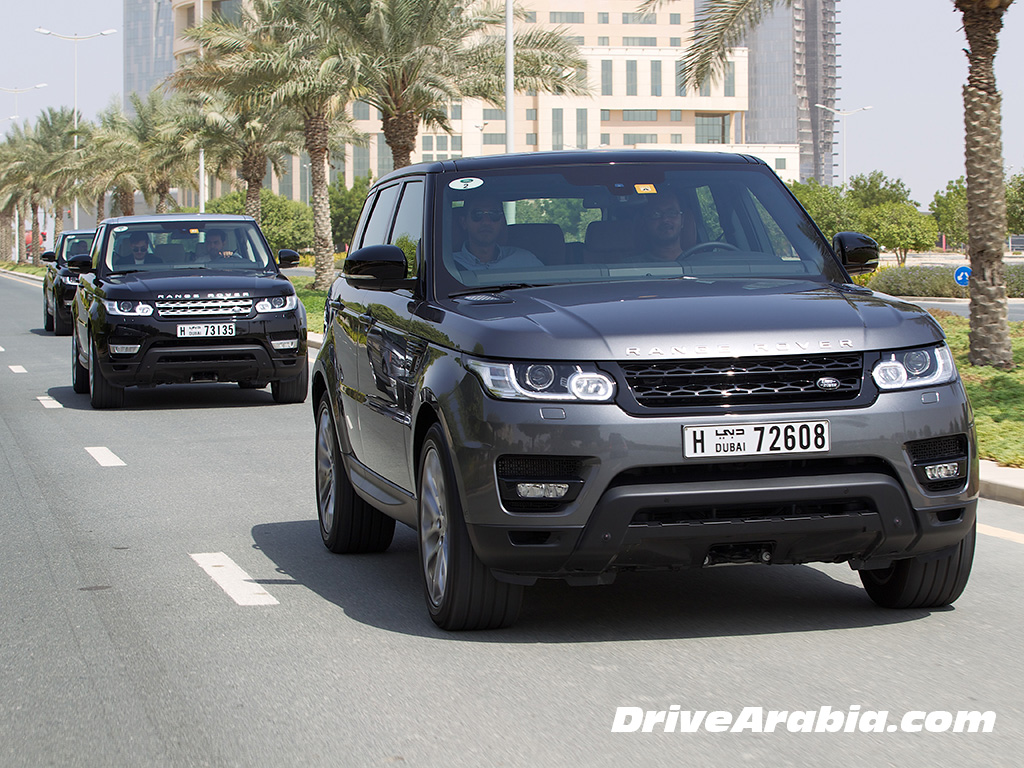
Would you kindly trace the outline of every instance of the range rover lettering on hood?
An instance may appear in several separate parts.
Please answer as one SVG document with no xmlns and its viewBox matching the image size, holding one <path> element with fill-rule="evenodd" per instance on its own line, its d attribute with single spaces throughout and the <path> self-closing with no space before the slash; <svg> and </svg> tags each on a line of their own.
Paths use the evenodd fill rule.
<svg viewBox="0 0 1024 768">
<path fill-rule="evenodd" d="M 642 347 L 627 347 L 625 353 L 627 357 L 687 357 L 736 356 L 746 354 L 762 354 L 793 353 L 817 351 L 835 351 L 855 348 L 853 342 L 847 338 L 836 340 L 800 341 L 791 342 L 753 343 L 745 350 L 729 345 L 704 345 L 640 348 Z"/>
<path fill-rule="evenodd" d="M 195 299 L 219 299 L 248 298 L 251 294 L 247 291 L 244 292 L 209 292 L 204 295 L 199 293 L 175 293 L 157 294 L 157 300 L 172 300 Z"/>
</svg>

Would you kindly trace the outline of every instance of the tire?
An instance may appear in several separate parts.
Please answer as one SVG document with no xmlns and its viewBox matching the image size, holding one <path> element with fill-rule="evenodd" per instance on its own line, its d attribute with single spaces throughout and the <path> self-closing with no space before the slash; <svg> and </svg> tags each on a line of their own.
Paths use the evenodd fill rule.
<svg viewBox="0 0 1024 768">
<path fill-rule="evenodd" d="M 87 394 L 89 391 L 89 371 L 87 366 L 83 366 L 80 361 L 80 352 L 77 332 L 72 337 L 72 386 L 75 393 L 82 394 Z"/>
<path fill-rule="evenodd" d="M 523 587 L 498 581 L 478 558 L 472 546 L 462 511 L 449 452 L 440 426 L 436 424 L 428 430 L 421 453 L 418 476 L 418 532 L 420 561 L 427 607 L 431 618 L 439 628 L 452 631 L 494 629 L 512 625 L 518 617 L 522 601 Z"/>
<path fill-rule="evenodd" d="M 46 294 L 44 290 L 43 297 L 43 306 L 44 326 L 44 330 L 51 333 L 54 329 L 54 315 L 51 315 L 47 306 Z"/>
<path fill-rule="evenodd" d="M 378 511 L 356 494 L 344 468 L 327 394 L 319 401 L 316 423 L 315 469 L 318 516 L 323 543 L 331 552 L 348 554 L 385 552 L 391 544 L 395 529 L 395 520 Z"/>
<path fill-rule="evenodd" d="M 124 388 L 112 384 L 104 377 L 97 360 L 97 350 L 94 340 L 91 344 L 88 373 L 90 400 L 92 407 L 96 409 L 117 408 L 122 407 L 124 400 Z"/>
<path fill-rule="evenodd" d="M 302 373 L 297 378 L 284 380 L 276 380 L 271 382 L 272 395 L 275 402 L 284 404 L 293 403 L 301 403 L 305 401 L 308 393 L 309 385 L 309 374 L 308 363 L 303 368 Z"/>
<path fill-rule="evenodd" d="M 56 310 L 52 318 L 54 328 L 56 336 L 67 336 L 71 334 L 73 328 L 73 324 L 72 320 L 65 320 L 59 311 Z"/>
<path fill-rule="evenodd" d="M 888 608 L 932 608 L 946 606 L 954 602 L 962 593 L 966 585 L 971 571 L 975 547 L 976 524 L 951 554 L 935 559 L 922 556 L 896 561 L 889 568 L 876 570 L 864 570 L 859 572 L 863 585 L 869 596 L 877 605 Z"/>
</svg>

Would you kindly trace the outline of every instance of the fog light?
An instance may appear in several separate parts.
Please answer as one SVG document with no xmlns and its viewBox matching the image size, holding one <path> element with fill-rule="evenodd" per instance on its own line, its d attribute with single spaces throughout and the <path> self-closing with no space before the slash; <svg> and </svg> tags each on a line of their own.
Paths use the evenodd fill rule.
<svg viewBox="0 0 1024 768">
<path fill-rule="evenodd" d="M 293 339 L 276 340 L 272 340 L 271 343 L 274 349 L 281 350 L 296 349 L 298 342 L 297 338 L 291 338 Z"/>
<path fill-rule="evenodd" d="M 960 477 L 959 463 L 953 462 L 925 466 L 924 470 L 927 480 L 933 480 L 954 479 Z"/>
<path fill-rule="evenodd" d="M 516 483 L 516 492 L 520 498 L 562 498 L 568 493 L 569 487 L 568 483 Z"/>
<path fill-rule="evenodd" d="M 128 354 L 128 355 L 137 353 L 140 350 L 141 344 L 111 344 L 109 347 L 111 352 L 117 354 Z"/>
</svg>

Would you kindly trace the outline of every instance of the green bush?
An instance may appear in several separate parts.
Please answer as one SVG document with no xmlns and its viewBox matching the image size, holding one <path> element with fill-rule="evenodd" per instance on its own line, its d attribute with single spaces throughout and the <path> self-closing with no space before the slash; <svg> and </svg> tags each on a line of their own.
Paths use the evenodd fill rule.
<svg viewBox="0 0 1024 768">
<path fill-rule="evenodd" d="M 927 297 L 968 298 L 968 287 L 956 285 L 953 277 L 956 267 L 952 266 L 906 266 L 902 267 L 884 267 L 869 276 L 867 280 L 857 280 L 858 284 L 865 285 L 871 289 L 894 296 Z M 1006 265 L 1004 272 L 1008 298 L 1024 298 L 1024 265 Z"/>
<path fill-rule="evenodd" d="M 314 241 L 313 218 L 312 209 L 304 203 L 293 201 L 264 188 L 260 192 L 261 208 L 261 228 L 270 245 L 275 256 L 280 249 L 288 248 L 298 251 L 312 249 Z M 230 194 L 210 201 L 206 206 L 206 211 L 210 213 L 244 214 L 244 192 L 237 191 Z"/>
</svg>

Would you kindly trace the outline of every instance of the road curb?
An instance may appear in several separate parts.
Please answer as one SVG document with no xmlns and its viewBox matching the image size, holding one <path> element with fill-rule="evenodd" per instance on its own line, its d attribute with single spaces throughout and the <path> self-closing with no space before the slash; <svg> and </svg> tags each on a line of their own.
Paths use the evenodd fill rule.
<svg viewBox="0 0 1024 768">
<path fill-rule="evenodd" d="M 1004 467 L 990 461 L 980 461 L 980 493 L 983 498 L 1024 506 L 1024 469 Z M 307 336 L 308 348 L 320 350 L 323 342 L 323 334 L 309 332 Z M 0 274 L 27 277 L 42 283 L 43 277 L 4 269 L 0 269 Z"/>
</svg>

